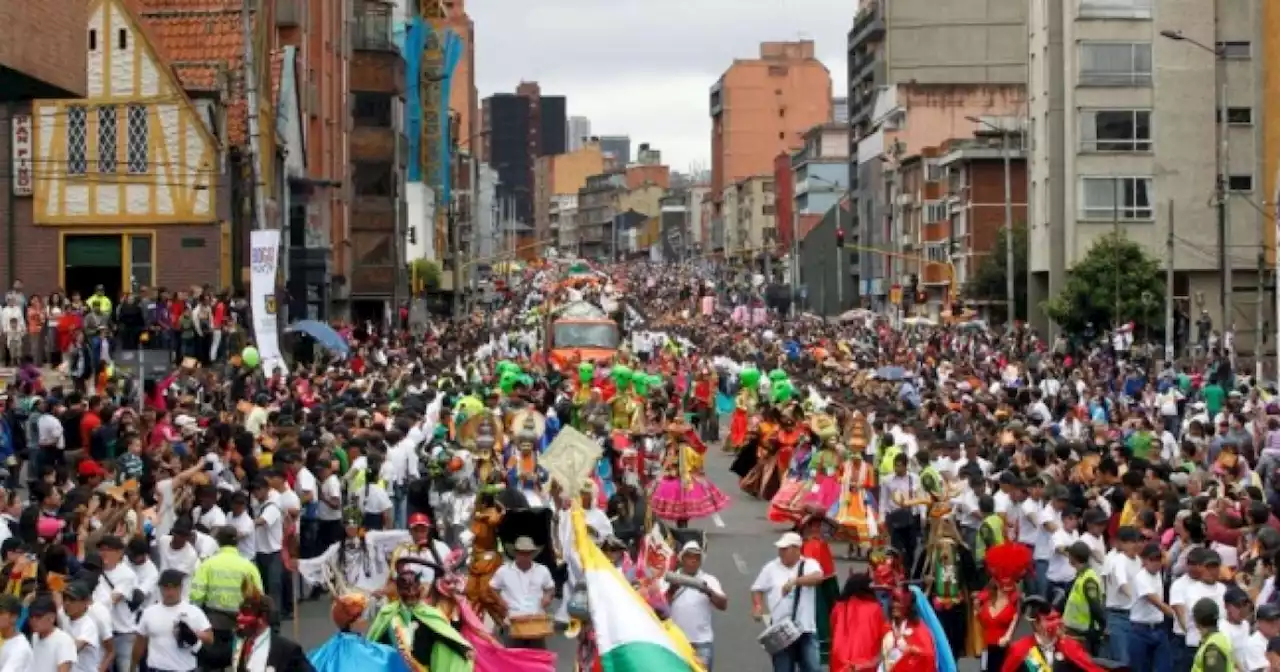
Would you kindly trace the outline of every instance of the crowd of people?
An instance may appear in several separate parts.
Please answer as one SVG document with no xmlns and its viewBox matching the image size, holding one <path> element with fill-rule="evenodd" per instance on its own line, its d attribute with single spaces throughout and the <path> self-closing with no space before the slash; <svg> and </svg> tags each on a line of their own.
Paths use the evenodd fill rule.
<svg viewBox="0 0 1280 672">
<path fill-rule="evenodd" d="M 452 320 L 341 331 L 351 351 L 316 355 L 269 373 L 245 356 L 244 304 L 209 291 L 42 301 L 14 286 L 0 312 L 6 355 L 23 365 L 0 399 L 0 452 L 7 474 L 0 516 L 0 671 L 324 670 L 391 653 L 411 669 L 551 671 L 550 638 L 564 632 L 577 639 L 576 667 L 596 670 L 618 643 L 591 623 L 605 607 L 587 576 L 597 550 L 618 571 L 689 670 L 715 667 L 717 614 L 736 602 L 763 622 L 759 642 L 777 672 L 950 670 L 969 656 L 991 671 L 1114 667 L 1157 672 L 1280 670 L 1280 597 L 1273 587 L 1280 522 L 1280 398 L 1236 373 L 1230 354 L 1209 349 L 1193 366 L 1153 361 L 1108 339 L 1093 343 L 1046 342 L 1029 328 L 993 329 L 979 321 L 901 324 L 860 309 L 831 320 L 770 310 L 751 276 L 710 266 L 657 269 L 647 264 L 587 268 L 550 264 L 520 271 L 493 310 Z M 760 568 L 748 595 L 730 595 L 702 565 L 714 538 L 700 524 L 753 497 L 767 504 L 768 519 L 788 529 L 776 539 L 777 559 Z M 601 307 L 626 328 L 622 344 L 595 360 L 547 342 L 547 326 L 559 311 L 581 302 Z M 138 390 L 109 366 L 113 353 L 145 340 L 174 353 L 175 372 Z M 338 636 L 309 654 L 288 634 L 300 604 L 330 599 Z M 713 450 L 730 453 L 740 492 L 722 490 L 704 468 Z M 591 474 L 574 474 L 560 455 L 592 455 Z M 60 364 L 68 384 L 53 384 L 47 366 Z"/>
</svg>

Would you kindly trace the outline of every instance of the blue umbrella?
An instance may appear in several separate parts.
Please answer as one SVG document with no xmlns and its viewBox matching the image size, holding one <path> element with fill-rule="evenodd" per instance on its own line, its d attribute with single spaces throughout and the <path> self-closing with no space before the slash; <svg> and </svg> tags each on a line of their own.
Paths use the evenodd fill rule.
<svg viewBox="0 0 1280 672">
<path fill-rule="evenodd" d="M 350 348 L 346 341 L 330 326 L 317 320 L 300 320 L 289 327 L 287 331 L 304 333 L 315 339 L 319 345 L 332 352 L 344 356 L 350 355 Z"/>
</svg>

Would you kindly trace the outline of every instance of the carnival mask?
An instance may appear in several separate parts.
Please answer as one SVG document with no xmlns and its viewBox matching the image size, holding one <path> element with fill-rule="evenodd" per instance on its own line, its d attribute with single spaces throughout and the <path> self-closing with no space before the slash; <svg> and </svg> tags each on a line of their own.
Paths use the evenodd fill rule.
<svg viewBox="0 0 1280 672">
<path fill-rule="evenodd" d="M 267 620 L 256 614 L 242 611 L 237 614 L 236 621 L 236 630 L 239 635 L 244 636 L 253 635 L 259 632 L 267 626 Z"/>
<path fill-rule="evenodd" d="M 1054 640 L 1058 639 L 1062 633 L 1063 623 L 1061 616 L 1055 610 L 1040 618 L 1037 629 L 1042 630 L 1044 635 Z"/>
</svg>

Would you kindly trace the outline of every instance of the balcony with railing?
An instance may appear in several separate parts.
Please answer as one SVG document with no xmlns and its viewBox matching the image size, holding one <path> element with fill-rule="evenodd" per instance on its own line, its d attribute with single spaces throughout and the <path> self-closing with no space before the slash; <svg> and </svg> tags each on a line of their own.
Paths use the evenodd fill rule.
<svg viewBox="0 0 1280 672">
<path fill-rule="evenodd" d="M 354 28 L 352 32 L 352 42 L 354 50 L 373 51 L 397 51 L 393 36 L 393 7 L 391 3 L 383 2 L 365 1 L 357 9 Z"/>
<path fill-rule="evenodd" d="M 867 42 L 883 38 L 885 30 L 884 0 L 873 0 L 865 5 L 855 16 L 853 27 L 848 34 L 848 48 L 852 50 Z"/>
</svg>

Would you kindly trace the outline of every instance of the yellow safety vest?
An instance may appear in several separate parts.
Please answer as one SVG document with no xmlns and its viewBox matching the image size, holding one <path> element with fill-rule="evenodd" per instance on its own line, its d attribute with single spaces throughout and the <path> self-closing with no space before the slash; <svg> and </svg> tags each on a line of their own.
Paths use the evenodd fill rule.
<svg viewBox="0 0 1280 672">
<path fill-rule="evenodd" d="M 1202 642 L 1196 653 L 1193 661 L 1192 672 L 1203 672 L 1204 668 L 1204 657 L 1207 650 L 1210 647 L 1217 649 L 1220 654 L 1223 655 L 1229 666 L 1234 666 L 1233 650 L 1230 639 L 1223 633 L 1219 631 L 1213 633 L 1205 638 Z"/>
<path fill-rule="evenodd" d="M 1092 618 L 1089 600 L 1084 589 L 1090 580 L 1101 589 L 1101 583 L 1093 569 L 1086 567 L 1080 571 L 1072 587 L 1064 609 L 1063 622 L 1066 627 L 1077 632 L 1087 632 L 1092 622 Z"/>
<path fill-rule="evenodd" d="M 997 514 L 991 514 L 984 519 L 980 525 L 976 539 L 976 545 L 975 554 L 976 558 L 980 563 L 984 558 L 989 547 L 998 545 L 1004 542 L 1004 520 Z M 989 530 L 992 541 L 989 545 L 984 541 L 984 530 Z"/>
<path fill-rule="evenodd" d="M 885 450 L 879 464 L 879 471 L 882 476 L 888 476 L 894 473 L 894 462 L 897 456 L 902 453 L 902 449 L 895 445 L 885 448 Z"/>
<path fill-rule="evenodd" d="M 235 546 L 221 548 L 218 553 L 202 561 L 196 570 L 191 584 L 190 601 L 209 610 L 224 612 L 234 614 L 238 611 L 244 598 L 244 585 L 247 580 L 252 582 L 257 591 L 261 592 L 263 588 L 261 576 L 255 564 L 241 555 Z"/>
</svg>

